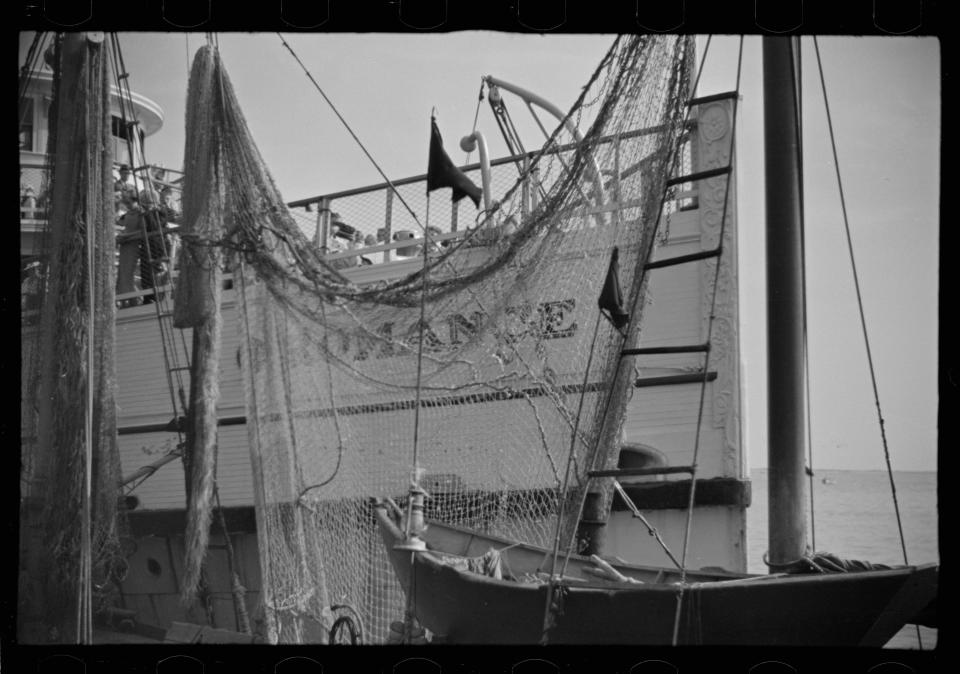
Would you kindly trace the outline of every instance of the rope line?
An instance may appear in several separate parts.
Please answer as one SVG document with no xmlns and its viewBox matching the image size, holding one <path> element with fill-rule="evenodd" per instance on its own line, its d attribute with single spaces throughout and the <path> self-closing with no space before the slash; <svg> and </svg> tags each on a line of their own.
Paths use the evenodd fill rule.
<svg viewBox="0 0 960 674">
<path fill-rule="evenodd" d="M 405 589 L 416 598 L 420 590 L 383 575 L 382 552 L 365 503 L 356 502 L 355 493 L 398 494 L 410 459 L 410 427 L 418 428 L 416 463 L 430 471 L 422 485 L 445 496 L 430 503 L 431 516 L 441 521 L 494 527 L 512 538 L 548 546 L 558 505 L 554 496 L 561 458 L 568 449 L 579 387 L 565 379 L 568 367 L 581 377 L 578 345 L 589 346 L 590 334 L 570 322 L 606 271 L 606 255 L 614 244 L 638 252 L 629 256 L 630 300 L 644 283 L 640 273 L 665 190 L 663 179 L 676 151 L 692 69 L 688 40 L 632 38 L 604 58 L 608 73 L 596 83 L 595 118 L 585 140 L 565 162 L 538 152 L 545 164 L 550 200 L 508 232 L 496 231 L 473 252 L 469 242 L 432 260 L 433 232 L 424 241 L 429 261 L 417 272 L 382 287 L 361 289 L 322 271 L 305 236 L 288 220 L 240 116 L 224 71 L 230 106 L 224 153 L 233 192 L 245 186 L 251 208 L 226 207 L 238 223 L 236 245 L 257 272 L 265 302 L 292 317 L 289 335 L 264 334 L 265 343 L 285 338 L 296 402 L 270 381 L 271 345 L 259 346 L 261 317 L 255 302 L 248 315 L 256 359 L 243 381 L 255 388 L 260 459 L 258 496 L 267 506 L 262 514 L 271 608 L 283 642 L 296 637 L 290 632 L 323 614 L 315 599 L 304 599 L 302 567 L 327 569 L 331 589 L 360 609 L 376 638 L 386 636 Z M 619 336 L 605 329 L 590 368 L 596 376 L 583 406 L 574 459 L 564 526 L 572 525 L 586 463 L 581 458 L 600 447 L 606 450 L 620 422 L 619 410 L 632 383 L 633 363 L 620 359 Z M 575 184 L 593 175 L 587 159 L 598 151 L 606 165 L 615 159 L 612 148 L 597 141 L 625 128 L 650 130 L 631 139 L 626 165 L 633 171 L 623 197 L 643 220 L 598 232 Z M 493 402 L 523 399 L 519 404 L 450 409 L 449 413 L 464 412 L 462 423 L 484 424 L 504 442 L 479 439 L 476 448 L 448 444 L 457 431 L 433 410 L 461 403 Z M 327 489 L 303 495 L 302 513 L 310 522 L 308 539 L 301 540 L 287 506 L 297 477 L 302 485 L 325 480 L 338 457 L 336 416 L 343 411 L 341 476 Z M 319 414 L 297 419 L 295 444 L 289 440 L 288 420 L 273 413 L 296 405 Z M 588 257 L 566 263 L 556 253 L 579 237 Z M 331 381 L 348 407 L 337 408 L 322 391 L 322 378 Z M 374 405 L 390 405 L 398 414 L 362 416 L 353 413 Z M 369 597 L 356 573 L 383 584 L 383 591 Z M 519 198 L 500 211 L 510 215 L 521 213 Z M 642 179 L 635 167 L 645 158 L 650 176 Z M 519 438 L 510 431 L 515 422 L 531 433 Z M 613 396 L 606 418 L 602 401 Z M 431 199 L 427 227 L 437 206 Z M 475 266 L 476 253 L 490 254 Z M 559 606 L 563 584 L 555 588 Z M 633 313 L 639 323 L 642 304 Z M 512 489 L 514 483 L 535 489 Z M 518 182 L 508 193 L 519 194 Z"/>
<path fill-rule="evenodd" d="M 564 509 L 566 500 L 563 495 L 567 493 L 571 469 L 575 456 L 575 449 L 585 396 L 586 386 L 594 354 L 599 329 L 604 313 L 598 311 L 586 367 L 584 373 L 584 378 L 575 419 L 575 423 L 571 437 L 569 454 L 559 499 L 559 504 L 550 573 L 545 606 L 541 637 L 541 643 L 547 643 L 555 585 L 556 567 L 562 533 Z"/>
<path fill-rule="evenodd" d="M 869 368 L 871 383 L 881 436 L 883 451 L 891 492 L 904 564 L 909 564 L 901 516 L 885 430 L 885 424 L 881 409 L 875 371 L 865 317 L 848 216 L 839 165 L 838 154 L 818 42 L 815 35 L 813 39 L 829 132 L 833 160 L 842 212 L 847 245 L 853 276 L 862 331 Z M 917 635 L 920 640 L 919 626 L 917 626 Z"/>
<path fill-rule="evenodd" d="M 660 197 L 656 220 L 651 236 L 655 238 L 660 225 L 661 218 L 670 189 L 665 185 Z M 669 154 L 664 165 L 674 170 L 680 157 L 679 147 L 680 141 L 678 137 L 676 145 L 669 148 Z M 565 573 L 568 562 L 573 550 L 576 531 L 574 527 L 570 539 L 567 544 L 564 564 L 561 570 L 561 576 Z M 598 428 L 604 428 L 610 406 L 609 396 L 606 400 Z M 631 305 L 628 312 L 632 317 L 635 313 L 642 293 L 636 292 L 633 297 Z M 586 502 L 587 490 L 583 488 L 577 512 L 582 513 Z M 683 116 L 681 128 L 686 128 L 691 110 L 687 108 Z M 654 246 L 647 247 L 647 254 L 643 264 L 649 262 Z M 595 468 L 596 452 L 594 454 L 587 467 L 588 471 Z M 631 334 L 629 326 L 621 344 L 621 352 L 626 343 L 626 337 Z M 619 377 L 624 368 L 618 367 L 615 373 L 615 377 Z M 700 71 L 698 71 L 694 86 L 699 81 Z M 701 70 L 703 65 L 703 60 L 701 60 Z M 673 76 L 679 76 L 674 71 Z M 686 51 L 683 55 L 686 59 Z M 705 49 L 704 58 L 707 54 Z"/>
<path fill-rule="evenodd" d="M 338 475 L 342 462 L 344 450 L 343 434 L 340 425 L 339 411 L 335 401 L 335 392 L 333 382 L 332 358 L 323 358 L 326 365 L 326 375 L 327 391 L 330 401 L 331 414 L 334 424 L 335 432 L 337 439 L 337 456 L 336 463 L 330 474 L 320 482 L 303 487 L 297 498 L 298 505 L 303 505 L 303 498 L 308 492 L 325 486 L 333 481 Z M 327 323 L 326 307 L 321 303 L 320 312 L 322 324 L 326 327 Z M 323 350 L 325 354 L 329 353 L 328 335 L 325 330 L 323 336 Z"/>
<path fill-rule="evenodd" d="M 413 447 L 411 480 L 413 485 L 419 486 L 419 441 L 422 382 L 424 335 L 426 327 L 426 304 L 429 266 L 428 261 L 430 243 L 429 230 L 425 228 L 424 232 L 423 255 L 423 282 L 421 290 L 418 333 L 415 404 L 413 424 Z M 412 495 L 408 501 L 407 516 L 405 531 L 406 539 L 410 538 L 413 515 L 413 503 Z M 426 212 L 425 219 L 429 227 L 430 199 L 429 188 L 426 193 Z M 413 565 L 413 557 L 411 557 L 411 569 Z"/>
<path fill-rule="evenodd" d="M 93 434 L 95 353 L 95 296 L 97 289 L 94 273 L 95 261 L 95 215 L 88 210 L 85 223 L 87 304 L 86 347 L 86 372 L 84 428 L 85 441 L 83 477 L 81 535 L 81 572 L 78 585 L 80 591 L 78 630 L 78 643 L 92 644 L 92 598 L 91 594 L 92 574 L 92 482 L 94 438 Z M 97 157 L 88 155 L 85 163 L 87 183 L 86 208 L 90 208 L 95 201 L 96 190 L 96 180 L 99 176 Z M 87 48 L 87 57 L 90 58 L 91 49 Z"/>
<path fill-rule="evenodd" d="M 20 72 L 20 80 L 18 90 L 18 105 L 23 103 L 28 86 L 33 79 L 34 74 L 38 71 L 38 63 L 42 60 L 44 51 L 44 44 L 47 39 L 48 33 L 38 31 L 34 37 Z M 20 123 L 26 120 L 21 118 Z"/>
<path fill-rule="evenodd" d="M 471 133 L 476 132 L 479 113 L 482 101 L 484 100 L 485 81 L 481 78 L 476 108 L 475 109 L 475 114 Z M 465 154 L 464 164 L 469 164 L 470 155 L 472 154 L 469 150 Z"/>
<path fill-rule="evenodd" d="M 308 78 L 330 107 L 335 114 L 390 188 L 395 195 L 407 210 L 418 226 L 425 232 L 425 228 L 415 213 L 383 170 L 370 153 L 321 87 L 293 49 L 286 41 L 281 34 L 277 33 L 283 44 L 301 67 Z"/>
<path fill-rule="evenodd" d="M 711 352 L 708 350 L 704 356 L 703 372 L 704 376 L 700 388 L 700 394 L 693 452 L 691 486 L 688 504 L 683 547 L 681 555 L 681 582 L 686 581 L 686 561 L 695 500 L 697 462 L 700 446 L 700 432 L 702 428 L 706 384 Z M 713 332 L 721 266 L 719 258 L 715 265 L 710 312 L 705 343 L 710 343 Z M 726 181 L 718 245 L 722 246 L 723 238 L 726 231 L 726 224 L 729 202 L 731 181 L 728 174 Z M 733 117 L 730 142 L 730 164 L 734 157 L 737 98 L 733 98 Z M 735 91 L 739 93 L 744 38 L 741 36 L 739 45 Z"/>
<path fill-rule="evenodd" d="M 181 369 L 181 361 L 190 367 L 190 358 L 182 330 L 181 335 L 182 361 L 176 347 L 176 338 L 172 326 L 166 326 L 163 317 L 169 311 L 165 293 L 159 292 L 156 274 L 156 261 L 152 254 L 151 237 L 159 237 L 161 255 L 167 259 L 168 268 L 173 268 L 160 221 L 156 213 L 141 213 L 141 245 L 145 253 L 152 281 L 154 311 L 158 323 L 169 394 L 174 418 L 181 413 L 186 416 L 188 412 L 184 396 L 185 381 Z M 136 163 L 137 149 L 146 166 L 145 152 L 137 132 L 132 140 L 130 130 L 138 128 L 132 94 L 130 90 L 118 36 L 114 32 L 110 37 L 115 85 L 119 92 L 120 118 L 123 126 L 128 155 L 131 162 Z M 141 178 L 137 172 L 133 172 L 134 186 L 139 200 Z M 144 186 L 153 190 L 151 184 L 152 178 L 148 173 Z M 176 282 L 171 273 L 168 282 L 173 292 Z M 183 442 L 182 431 L 177 423 L 178 442 Z M 152 225 L 160 233 L 149 231 Z M 178 410 L 178 392 L 181 408 Z"/>
<path fill-rule="evenodd" d="M 681 572 L 680 584 L 686 583 L 687 559 L 695 505 L 697 466 L 700 448 L 700 438 L 703 421 L 705 394 L 711 353 L 708 349 L 704 355 L 703 376 L 700 387 L 693 453 L 691 464 L 691 485 L 688 499 L 680 568 Z M 738 95 L 733 98 L 729 159 L 728 164 L 732 165 L 734 160 L 736 124 L 742 65 L 744 39 L 741 35 L 738 50 L 737 70 L 734 90 Z M 715 265 L 710 311 L 705 342 L 709 344 L 712 338 L 719 285 L 719 277 L 722 259 L 718 258 Z M 720 222 L 718 246 L 722 247 L 725 234 L 730 195 L 731 179 L 729 173 L 725 180 L 724 199 Z M 672 640 L 673 645 L 677 645 L 682 607 L 681 597 L 678 595 Z M 704 60 L 709 46 L 709 40 L 704 52 Z M 703 66 L 702 61 L 698 78 Z"/>
</svg>

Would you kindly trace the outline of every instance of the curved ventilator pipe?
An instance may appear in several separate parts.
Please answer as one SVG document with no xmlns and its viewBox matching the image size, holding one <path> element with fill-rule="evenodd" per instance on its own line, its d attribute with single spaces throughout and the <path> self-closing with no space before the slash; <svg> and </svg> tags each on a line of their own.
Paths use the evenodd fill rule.
<svg viewBox="0 0 960 674">
<path fill-rule="evenodd" d="M 583 143 L 583 136 L 567 116 L 556 106 L 549 101 L 534 93 L 512 84 L 489 75 L 482 78 L 489 86 L 491 99 L 497 95 L 497 88 L 503 89 L 512 93 L 523 99 L 528 106 L 536 105 L 548 112 L 564 125 L 573 136 L 578 144 Z M 595 206 L 600 209 L 604 203 L 604 191 L 601 170 L 596 158 L 591 154 L 589 158 L 588 169 L 594 186 Z"/>
<path fill-rule="evenodd" d="M 462 150 L 469 153 L 479 148 L 481 171 L 482 193 L 485 213 L 489 215 L 492 211 L 491 191 L 492 187 L 491 180 L 491 170 L 489 156 L 486 141 L 481 131 L 477 130 L 471 134 L 463 137 L 460 142 L 460 146 Z"/>
</svg>

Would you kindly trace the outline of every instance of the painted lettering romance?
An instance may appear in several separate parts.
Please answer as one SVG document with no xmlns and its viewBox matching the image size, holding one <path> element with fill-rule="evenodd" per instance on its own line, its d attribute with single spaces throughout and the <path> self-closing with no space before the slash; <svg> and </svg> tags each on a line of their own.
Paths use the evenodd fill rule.
<svg viewBox="0 0 960 674">
<path fill-rule="evenodd" d="M 576 303 L 572 298 L 534 304 L 524 303 L 506 307 L 501 319 L 502 324 L 494 333 L 499 345 L 498 354 L 504 362 L 511 360 L 511 350 L 523 340 L 536 341 L 574 337 L 578 324 L 573 320 Z M 344 355 L 352 354 L 355 361 L 393 357 L 405 349 L 417 349 L 421 324 L 419 319 L 402 331 L 396 329 L 395 323 L 383 323 L 375 336 L 357 336 L 353 333 L 341 335 L 341 350 Z M 440 317 L 423 326 L 423 351 L 436 353 L 460 348 L 471 340 L 482 328 L 485 314 L 479 310 L 466 315 L 455 313 Z"/>
</svg>

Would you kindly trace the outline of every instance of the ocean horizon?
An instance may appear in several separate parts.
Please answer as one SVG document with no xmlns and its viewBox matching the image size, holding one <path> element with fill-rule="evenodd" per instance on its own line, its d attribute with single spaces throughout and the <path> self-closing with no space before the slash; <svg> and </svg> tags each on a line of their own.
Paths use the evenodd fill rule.
<svg viewBox="0 0 960 674">
<path fill-rule="evenodd" d="M 813 472 L 813 517 L 811 522 L 809 492 L 806 501 L 808 544 L 818 552 L 830 552 L 842 558 L 889 565 L 903 565 L 904 561 L 888 474 L 883 470 L 818 469 Z M 939 563 L 937 480 L 937 471 L 893 471 L 894 480 L 909 564 Z M 767 573 L 763 559 L 767 546 L 767 468 L 751 469 L 752 500 L 747 512 L 747 540 L 748 572 Z M 886 646 L 892 648 L 917 649 L 918 645 L 916 627 L 904 627 Z M 930 649 L 937 644 L 937 629 L 919 628 L 923 649 Z"/>
</svg>

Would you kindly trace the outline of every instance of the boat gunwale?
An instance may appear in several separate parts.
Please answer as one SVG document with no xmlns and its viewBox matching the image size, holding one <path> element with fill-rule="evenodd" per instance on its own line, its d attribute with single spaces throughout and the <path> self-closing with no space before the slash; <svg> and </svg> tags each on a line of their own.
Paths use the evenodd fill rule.
<svg viewBox="0 0 960 674">
<path fill-rule="evenodd" d="M 512 541 L 504 537 L 493 534 L 481 533 L 459 525 L 449 524 L 427 519 L 426 522 L 428 526 L 432 524 L 470 536 L 472 540 L 482 540 L 494 541 L 510 548 L 521 548 L 530 552 L 543 553 L 547 559 L 554 554 L 543 547 L 523 541 Z M 663 570 L 669 573 L 680 573 L 680 568 L 674 568 L 634 564 L 609 557 L 600 556 L 614 568 L 649 573 L 656 573 Z M 727 577 L 731 580 L 739 580 L 757 575 L 734 572 L 720 569 L 712 570 L 695 569 L 697 570 L 688 570 L 688 574 Z M 570 561 L 592 566 L 590 557 L 572 553 L 569 557 Z M 466 557 L 455 553 L 448 553 L 444 551 L 444 554 L 451 554 L 457 556 Z"/>
<path fill-rule="evenodd" d="M 502 545 L 506 548 L 514 549 L 519 548 L 529 553 L 543 555 L 546 561 L 552 554 L 549 550 L 526 542 L 514 541 L 496 535 L 477 532 L 466 527 L 444 523 L 427 519 L 427 532 L 432 525 L 453 531 L 466 537 L 465 541 L 467 547 L 474 541 L 485 541 Z M 711 580 L 705 581 L 696 581 L 695 584 L 722 582 L 741 581 L 753 578 L 767 578 L 763 575 L 741 574 L 717 569 L 716 571 L 690 570 L 687 575 L 728 578 L 726 581 Z M 679 569 L 631 564 L 615 560 L 605 559 L 615 569 L 652 575 L 663 573 L 672 574 L 679 573 Z M 388 508 L 386 504 L 378 504 L 374 509 L 379 521 L 397 541 L 403 541 L 404 535 L 387 513 Z M 582 579 L 578 578 L 571 583 L 578 588 L 593 585 L 603 588 L 613 585 L 617 587 L 635 585 L 630 583 L 622 583 L 612 580 L 605 581 L 598 578 Z M 469 560 L 470 556 L 429 547 L 425 552 Z M 589 567 L 595 566 L 589 557 L 571 553 L 569 561 Z M 634 584 L 638 587 L 678 587 L 674 584 L 643 582 Z M 518 580 L 503 580 L 512 585 L 528 585 Z M 475 576 L 496 580 L 470 572 L 463 572 Z M 528 583 L 534 588 L 540 584 Z M 449 566 L 437 561 L 438 565 Z"/>
<path fill-rule="evenodd" d="M 801 573 L 753 574 L 738 574 L 727 571 L 688 571 L 688 576 L 731 576 L 724 580 L 696 580 L 682 584 L 675 582 L 644 582 L 634 583 L 596 578 L 561 577 L 557 584 L 572 589 L 586 589 L 628 591 L 695 589 L 725 588 L 735 584 L 789 584 L 817 582 L 844 582 L 869 575 L 873 577 L 910 575 L 940 566 L 936 563 L 926 563 L 918 565 L 901 565 L 890 568 L 822 574 Z M 546 582 L 524 582 L 516 578 L 498 579 L 454 567 L 441 561 L 443 556 L 461 559 L 471 559 L 467 555 L 435 549 L 415 552 L 417 557 L 436 569 L 447 568 L 470 580 L 481 582 L 528 588 L 533 591 L 545 586 Z M 489 540 L 513 548 L 524 548 L 529 552 L 552 554 L 545 549 L 525 542 L 511 542 L 507 539 L 496 535 L 481 534 L 465 527 L 427 520 L 427 525 L 433 524 L 470 537 L 468 544 L 473 540 Z M 382 504 L 374 508 L 379 520 L 398 541 L 403 540 L 403 534 L 387 513 L 387 506 Z M 636 565 L 617 561 L 611 564 L 616 569 L 654 573 L 664 570 L 674 574 L 680 570 Z M 592 566 L 591 558 L 572 554 L 569 559 Z"/>
<path fill-rule="evenodd" d="M 614 590 L 618 592 L 650 591 L 704 590 L 714 588 L 726 588 L 735 584 L 748 583 L 760 585 L 780 584 L 847 582 L 863 577 L 902 576 L 908 577 L 932 567 L 939 567 L 936 562 L 920 565 L 899 566 L 887 569 L 878 569 L 839 573 L 799 573 L 755 574 L 736 579 L 713 581 L 698 581 L 681 584 L 676 582 L 646 582 L 632 583 L 613 580 L 587 579 L 560 577 L 554 585 L 576 590 L 589 589 L 605 591 Z M 447 568 L 470 580 L 500 585 L 518 586 L 535 590 L 546 586 L 547 582 L 526 582 L 515 579 L 498 579 L 445 564 L 439 559 L 440 555 L 468 559 L 460 555 L 432 550 L 416 551 L 416 556 L 436 569 Z"/>
</svg>

